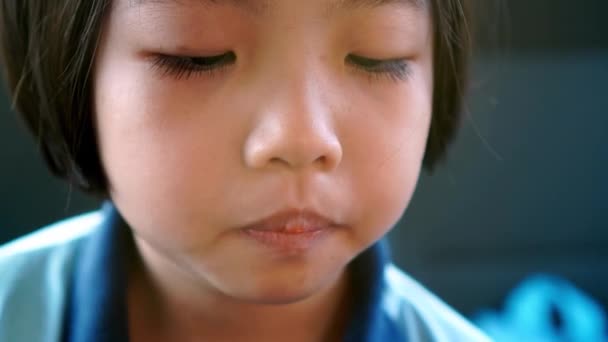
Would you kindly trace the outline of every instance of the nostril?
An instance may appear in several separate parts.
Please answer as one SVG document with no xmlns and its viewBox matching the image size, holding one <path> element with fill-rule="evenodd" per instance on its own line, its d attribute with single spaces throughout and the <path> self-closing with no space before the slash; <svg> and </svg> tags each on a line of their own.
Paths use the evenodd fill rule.
<svg viewBox="0 0 608 342">
<path fill-rule="evenodd" d="M 326 156 L 321 156 L 316 159 L 316 163 L 323 165 L 326 165 L 328 160 Z"/>
<path fill-rule="evenodd" d="M 270 164 L 285 164 L 286 162 L 282 159 L 278 157 L 274 157 L 270 159 Z"/>
</svg>

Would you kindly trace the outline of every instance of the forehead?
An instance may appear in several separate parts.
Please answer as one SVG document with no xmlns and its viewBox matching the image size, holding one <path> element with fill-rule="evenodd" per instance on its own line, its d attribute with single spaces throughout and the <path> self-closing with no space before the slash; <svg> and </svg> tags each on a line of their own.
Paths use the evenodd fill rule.
<svg viewBox="0 0 608 342">
<path fill-rule="evenodd" d="M 144 5 L 162 5 L 185 6 L 191 5 L 214 6 L 230 6 L 240 8 L 258 14 L 263 14 L 276 6 L 276 3 L 283 0 L 130 0 L 131 6 L 138 7 Z M 371 8 L 387 6 L 396 6 L 418 11 L 427 9 L 429 0 L 328 0 L 325 5 L 327 14 L 339 11 L 350 10 L 360 8 Z"/>
</svg>

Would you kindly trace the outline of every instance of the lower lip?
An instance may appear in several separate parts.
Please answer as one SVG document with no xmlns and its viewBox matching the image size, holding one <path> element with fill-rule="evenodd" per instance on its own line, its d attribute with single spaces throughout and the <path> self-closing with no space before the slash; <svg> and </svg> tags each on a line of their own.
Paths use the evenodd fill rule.
<svg viewBox="0 0 608 342">
<path fill-rule="evenodd" d="M 264 245 L 280 252 L 288 254 L 299 254 L 311 249 L 323 236 L 325 236 L 329 229 L 324 229 L 310 230 L 299 232 L 286 232 L 271 230 L 247 229 L 244 232 L 246 236 Z"/>
</svg>

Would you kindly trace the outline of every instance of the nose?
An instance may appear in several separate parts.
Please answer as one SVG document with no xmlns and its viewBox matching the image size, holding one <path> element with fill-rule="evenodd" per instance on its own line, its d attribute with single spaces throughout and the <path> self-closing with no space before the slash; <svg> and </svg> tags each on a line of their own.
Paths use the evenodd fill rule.
<svg viewBox="0 0 608 342">
<path fill-rule="evenodd" d="M 296 87 L 275 92 L 275 96 L 264 99 L 259 107 L 257 119 L 246 140 L 244 147 L 244 158 L 246 166 L 253 169 L 260 169 L 276 167 L 297 170 L 313 168 L 325 172 L 335 169 L 341 162 L 343 151 L 337 132 L 333 126 L 331 109 L 315 91 L 306 90 Z"/>
</svg>

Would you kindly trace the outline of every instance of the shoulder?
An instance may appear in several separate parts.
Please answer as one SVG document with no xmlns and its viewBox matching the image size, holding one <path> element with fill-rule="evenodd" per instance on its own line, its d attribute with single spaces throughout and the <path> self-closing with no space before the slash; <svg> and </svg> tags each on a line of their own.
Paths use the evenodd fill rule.
<svg viewBox="0 0 608 342">
<path fill-rule="evenodd" d="M 392 264 L 385 267 L 384 278 L 386 286 L 383 294 L 382 305 L 385 312 L 391 320 L 408 332 L 411 340 L 418 341 L 490 341 L 490 338 L 485 335 L 475 326 L 412 278 L 404 273 Z"/>
<path fill-rule="evenodd" d="M 56 263 L 61 260 L 66 261 L 69 254 L 73 252 L 79 241 L 95 229 L 101 222 L 103 218 L 101 212 L 92 212 L 61 221 L 19 238 L 0 247 L 0 274 L 3 274 L 3 282 L 0 286 L 0 293 L 14 280 L 39 275 L 37 271 L 41 271 L 60 266 Z"/>
<path fill-rule="evenodd" d="M 93 212 L 62 221 L 39 230 L 0 247 L 0 273 L 2 277 L 0 284 L 0 341 L 13 340 L 17 337 L 32 341 L 43 340 L 53 340 L 52 336 L 59 337 L 64 306 L 76 253 L 81 241 L 100 225 L 103 219 L 101 212 Z"/>
</svg>

